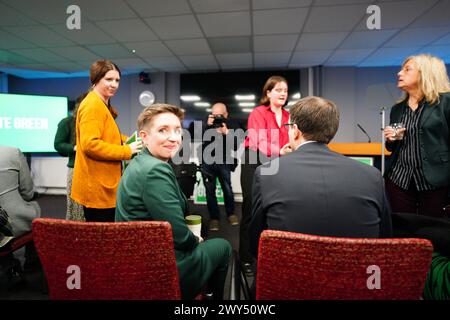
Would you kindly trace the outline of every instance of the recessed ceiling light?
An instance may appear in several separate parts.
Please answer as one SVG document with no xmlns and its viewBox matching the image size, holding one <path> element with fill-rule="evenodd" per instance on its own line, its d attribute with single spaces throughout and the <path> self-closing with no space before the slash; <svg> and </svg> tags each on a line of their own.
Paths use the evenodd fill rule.
<svg viewBox="0 0 450 320">
<path fill-rule="evenodd" d="M 253 102 L 240 102 L 239 105 L 241 107 L 254 107 L 255 105 L 255 103 Z"/>
<path fill-rule="evenodd" d="M 194 106 L 201 107 L 210 107 L 211 105 L 210 103 L 206 102 L 194 102 Z"/>
<path fill-rule="evenodd" d="M 253 100 L 255 99 L 255 95 L 251 94 L 247 95 L 235 95 L 235 99 L 241 101 L 249 100 Z"/>
<path fill-rule="evenodd" d="M 184 95 L 180 96 L 180 98 L 181 100 L 189 102 L 190 101 L 199 101 L 202 99 L 198 96 L 194 95 Z"/>
</svg>

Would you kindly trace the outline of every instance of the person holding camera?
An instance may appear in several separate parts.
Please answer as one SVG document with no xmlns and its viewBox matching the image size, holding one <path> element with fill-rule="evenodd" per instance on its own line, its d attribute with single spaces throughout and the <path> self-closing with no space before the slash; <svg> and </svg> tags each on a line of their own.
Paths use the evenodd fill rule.
<svg viewBox="0 0 450 320">
<path fill-rule="evenodd" d="M 220 228 L 220 214 L 216 196 L 216 179 L 218 178 L 224 194 L 225 209 L 230 225 L 239 225 L 238 217 L 234 213 L 235 205 L 234 200 L 234 196 L 231 183 L 231 172 L 234 171 L 237 165 L 237 159 L 232 157 L 232 151 L 237 149 L 237 140 L 233 130 L 238 128 L 237 124 L 229 119 L 226 106 L 222 103 L 215 103 L 212 107 L 211 113 L 208 117 L 205 130 L 203 135 L 201 172 L 206 191 L 207 206 L 210 216 L 209 231 L 218 231 Z"/>
</svg>

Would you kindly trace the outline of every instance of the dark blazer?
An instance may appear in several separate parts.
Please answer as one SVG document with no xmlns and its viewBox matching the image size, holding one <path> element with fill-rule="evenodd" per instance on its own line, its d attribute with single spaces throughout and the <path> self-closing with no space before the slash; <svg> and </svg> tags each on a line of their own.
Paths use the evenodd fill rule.
<svg viewBox="0 0 450 320">
<path fill-rule="evenodd" d="M 301 146 L 290 154 L 279 158 L 279 171 L 273 175 L 263 175 L 261 169 L 268 166 L 268 163 L 258 167 L 255 174 L 253 185 L 252 219 L 249 229 L 252 252 L 256 257 L 260 233 L 265 229 L 279 230 L 326 236 L 366 238 L 390 237 L 392 233 L 390 213 L 390 208 L 385 196 L 383 179 L 380 172 L 375 168 L 333 152 L 326 145 L 313 142 Z"/>
<path fill-rule="evenodd" d="M 186 225 L 184 215 L 187 209 L 187 201 L 178 184 L 174 173 L 170 165 L 152 156 L 145 147 L 142 152 L 133 159 L 125 170 L 118 187 L 115 220 L 120 222 L 127 221 L 167 221 L 171 224 L 173 236 L 175 253 L 182 295 L 183 299 L 193 299 L 206 282 L 213 271 L 212 266 L 203 248 L 205 242 L 199 244 L 197 238 Z"/>
<path fill-rule="evenodd" d="M 439 102 L 432 105 L 426 102 L 419 121 L 419 132 L 420 150 L 423 172 L 426 179 L 430 184 L 436 187 L 444 187 L 450 185 L 450 166 L 449 159 L 450 141 L 449 137 L 450 117 L 450 93 L 442 93 Z M 387 176 L 398 158 L 400 150 L 400 141 L 396 141 L 392 143 L 386 143 L 386 148 L 392 153 L 389 167 L 386 168 L 385 176 Z M 390 115 L 390 123 L 400 122 L 403 112 L 408 108 L 407 101 L 396 104 L 392 107 Z"/>
</svg>

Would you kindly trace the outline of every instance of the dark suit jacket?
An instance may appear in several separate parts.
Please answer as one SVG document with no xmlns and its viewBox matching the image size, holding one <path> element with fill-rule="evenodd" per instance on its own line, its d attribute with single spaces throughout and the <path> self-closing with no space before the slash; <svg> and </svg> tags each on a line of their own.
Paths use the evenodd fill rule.
<svg viewBox="0 0 450 320">
<path fill-rule="evenodd" d="M 450 164 L 449 159 L 450 141 L 449 137 L 450 119 L 450 93 L 441 93 L 439 103 L 432 105 L 425 103 L 419 123 L 419 132 L 420 150 L 423 172 L 427 181 L 432 185 L 436 187 L 444 187 L 450 185 Z M 403 113 L 408 106 L 406 102 L 402 102 L 392 107 L 390 115 L 390 123 L 400 122 Z M 390 165 L 386 170 L 386 177 L 397 160 L 400 149 L 400 140 L 395 142 L 386 144 L 386 148 L 392 152 Z"/>
<path fill-rule="evenodd" d="M 390 237 L 392 233 L 390 213 L 390 208 L 385 196 L 383 178 L 377 169 L 331 151 L 323 144 L 312 142 L 302 146 L 290 154 L 279 158 L 279 171 L 273 175 L 263 175 L 260 170 L 269 164 L 258 166 L 254 177 L 253 190 L 252 219 L 249 229 L 252 252 L 256 257 L 260 233 L 265 229 L 279 230 L 326 236 L 375 238 L 382 237 Z"/>
</svg>

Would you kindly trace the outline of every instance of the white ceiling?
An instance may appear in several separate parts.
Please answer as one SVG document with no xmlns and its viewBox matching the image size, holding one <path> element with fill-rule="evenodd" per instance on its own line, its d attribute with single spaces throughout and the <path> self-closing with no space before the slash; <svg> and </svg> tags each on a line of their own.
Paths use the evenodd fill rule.
<svg viewBox="0 0 450 320">
<path fill-rule="evenodd" d="M 319 65 L 330 66 L 378 66 L 399 65 L 407 55 L 422 52 L 428 52 L 439 56 L 450 64 L 450 0 L 205 0 L 0 0 L 0 71 L 27 76 L 23 71 L 48 71 L 70 76 L 86 71 L 93 61 L 100 58 L 110 58 L 126 72 L 145 71 L 187 72 L 230 70 L 254 70 L 278 68 L 287 69 Z M 70 30 L 66 27 L 67 7 L 73 3 L 81 8 L 81 30 Z M 370 4 L 377 4 L 381 9 L 381 30 L 368 30 L 366 23 L 369 16 L 365 11 Z"/>
</svg>

